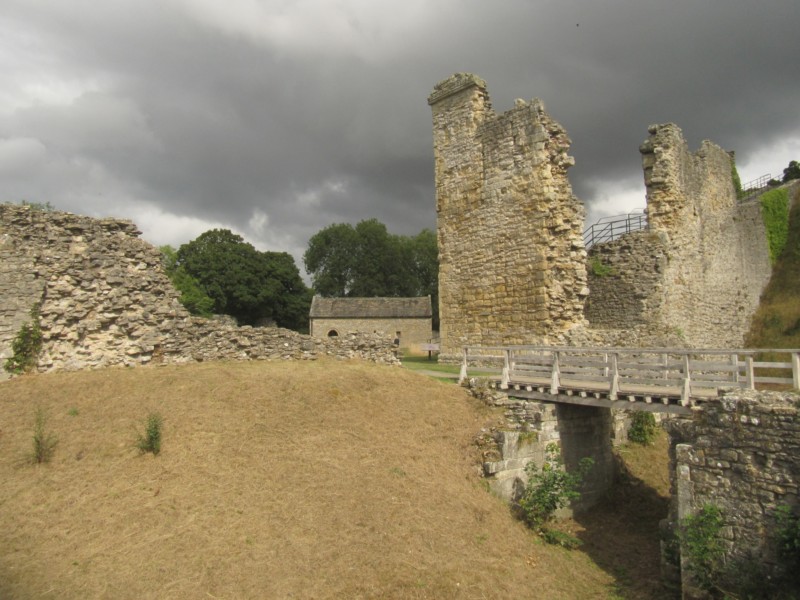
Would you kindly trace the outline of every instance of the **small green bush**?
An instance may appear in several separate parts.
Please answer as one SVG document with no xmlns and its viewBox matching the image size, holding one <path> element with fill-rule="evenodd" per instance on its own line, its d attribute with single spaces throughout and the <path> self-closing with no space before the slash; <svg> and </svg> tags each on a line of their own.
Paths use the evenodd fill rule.
<svg viewBox="0 0 800 600">
<path fill-rule="evenodd" d="M 12 343 L 12 356 L 5 361 L 4 368 L 8 373 L 21 374 L 33 370 L 37 364 L 42 345 L 42 335 L 39 323 L 39 305 L 34 305 L 30 312 L 31 322 L 23 324 Z"/>
<path fill-rule="evenodd" d="M 789 210 L 788 193 L 786 189 L 773 189 L 761 195 L 760 200 L 762 217 L 767 232 L 770 260 L 774 265 L 785 247 L 788 239 L 789 221 Z"/>
<path fill-rule="evenodd" d="M 33 439 L 33 461 L 37 463 L 44 463 L 49 462 L 53 455 L 58 441 L 57 437 L 52 433 L 46 430 L 47 416 L 43 408 L 36 408 Z"/>
<path fill-rule="evenodd" d="M 633 413 L 632 422 L 628 432 L 628 439 L 633 442 L 643 445 L 651 445 L 655 438 L 657 427 L 654 415 L 651 412 L 637 411 Z"/>
<path fill-rule="evenodd" d="M 137 448 L 143 453 L 150 452 L 156 456 L 160 453 L 162 437 L 162 428 L 163 420 L 160 414 L 156 413 L 150 413 L 147 418 L 144 435 L 140 434 L 136 443 Z"/>
<path fill-rule="evenodd" d="M 704 590 L 710 590 L 715 587 L 715 583 L 721 572 L 724 549 L 720 533 L 724 523 L 722 511 L 714 505 L 706 504 L 696 514 L 688 516 L 681 521 L 678 536 L 687 555 L 687 567 L 691 572 L 696 584 Z"/>
<path fill-rule="evenodd" d="M 794 514 L 789 506 L 783 505 L 778 508 L 777 513 L 778 551 L 782 566 L 788 580 L 800 587 L 800 516 Z"/>
<path fill-rule="evenodd" d="M 593 275 L 597 277 L 603 277 L 610 276 L 615 274 L 615 270 L 611 265 L 607 265 L 602 262 L 599 257 L 593 257 L 590 261 L 590 269 Z"/>
<path fill-rule="evenodd" d="M 541 470 L 534 462 L 528 463 L 525 469 L 529 478 L 522 495 L 518 502 L 523 518 L 530 527 L 540 533 L 546 541 L 567 547 L 574 546 L 578 541 L 573 539 L 566 544 L 564 536 L 546 529 L 546 524 L 552 520 L 556 511 L 568 505 L 568 503 L 579 498 L 580 494 L 577 490 L 586 475 L 595 462 L 589 457 L 581 459 L 577 471 L 570 473 L 565 470 L 559 447 L 555 444 L 549 444 L 546 450 L 546 458 Z"/>
</svg>

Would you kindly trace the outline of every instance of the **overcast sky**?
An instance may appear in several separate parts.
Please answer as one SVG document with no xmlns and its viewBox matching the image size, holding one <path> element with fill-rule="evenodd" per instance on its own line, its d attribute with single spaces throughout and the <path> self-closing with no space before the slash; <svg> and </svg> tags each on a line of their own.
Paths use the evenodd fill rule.
<svg viewBox="0 0 800 600">
<path fill-rule="evenodd" d="M 470 71 L 486 80 L 495 110 L 509 110 L 515 98 L 539 98 L 571 135 L 576 165 L 569 171 L 574 192 L 585 202 L 591 219 L 645 205 L 639 149 L 650 123 L 677 122 L 694 150 L 705 137 L 735 152 L 743 182 L 768 173 L 778 177 L 791 159 L 800 159 L 800 1 L 794 0 L 409 0 L 389 3 L 382 0 L 0 0 L 0 200 L 45 202 L 74 213 L 132 218 L 150 243 L 179 245 L 214 227 L 233 229 L 262 250 L 290 251 L 299 261 L 311 235 L 329 224 L 377 217 L 394 233 L 413 234 L 435 225 L 431 114 L 426 101 L 435 84 L 455 72 Z"/>
</svg>

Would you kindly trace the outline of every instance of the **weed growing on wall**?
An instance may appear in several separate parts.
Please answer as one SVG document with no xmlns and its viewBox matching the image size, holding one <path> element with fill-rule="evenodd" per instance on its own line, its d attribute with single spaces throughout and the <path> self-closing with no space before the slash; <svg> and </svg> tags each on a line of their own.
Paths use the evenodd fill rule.
<svg viewBox="0 0 800 600">
<path fill-rule="evenodd" d="M 737 198 L 741 198 L 743 194 L 743 190 L 740 177 L 735 163 L 732 159 L 731 161 L 731 175 L 734 188 Z"/>
<path fill-rule="evenodd" d="M 682 550 L 686 552 L 687 567 L 691 572 L 696 583 L 701 589 L 710 590 L 715 587 L 715 582 L 720 574 L 724 548 L 720 534 L 724 523 L 721 510 L 714 505 L 706 504 L 696 514 L 685 517 L 681 522 L 678 535 L 681 542 Z"/>
<path fill-rule="evenodd" d="M 57 437 L 51 432 L 47 432 L 46 425 L 47 417 L 45 411 L 40 407 L 36 409 L 35 415 L 33 441 L 33 451 L 32 458 L 34 462 L 39 463 L 49 462 L 53 455 L 58 441 Z"/>
<path fill-rule="evenodd" d="M 23 324 L 12 343 L 12 349 L 13 355 L 5 361 L 4 368 L 8 373 L 21 374 L 30 371 L 36 367 L 38 356 L 41 350 L 42 342 L 42 336 L 39 324 L 39 309 L 38 305 L 34 305 L 30 312 L 31 322 Z"/>
<path fill-rule="evenodd" d="M 162 437 L 162 428 L 163 420 L 160 414 L 156 413 L 150 413 L 147 418 L 144 434 L 139 434 L 136 444 L 137 448 L 143 453 L 150 452 L 156 456 L 160 453 Z"/>
<path fill-rule="evenodd" d="M 772 264 L 776 262 L 785 247 L 788 238 L 789 218 L 788 192 L 784 189 L 775 189 L 762 194 L 760 198 L 762 216 L 767 233 L 770 257 Z"/>
<path fill-rule="evenodd" d="M 794 513 L 790 507 L 782 504 L 777 510 L 778 552 L 787 583 L 796 589 L 800 589 L 800 516 Z"/>
<path fill-rule="evenodd" d="M 643 445 L 651 445 L 655 439 L 657 427 L 654 415 L 651 412 L 637 411 L 633 413 L 632 423 L 628 432 L 628 439 L 633 442 Z"/>
<path fill-rule="evenodd" d="M 604 277 L 616 274 L 615 271 L 611 265 L 607 265 L 602 262 L 598 257 L 593 257 L 590 261 L 590 269 L 592 274 L 598 277 Z"/>
<path fill-rule="evenodd" d="M 577 490 L 586 475 L 595 462 L 589 457 L 581 459 L 578 469 L 571 473 L 565 470 L 559 447 L 555 444 L 549 444 L 546 449 L 546 459 L 541 469 L 532 461 L 524 468 L 530 478 L 518 503 L 524 519 L 529 526 L 541 534 L 545 541 L 569 547 L 575 547 L 581 542 L 563 533 L 550 531 L 546 526 L 553 518 L 557 510 L 566 506 L 572 501 L 581 497 Z"/>
</svg>

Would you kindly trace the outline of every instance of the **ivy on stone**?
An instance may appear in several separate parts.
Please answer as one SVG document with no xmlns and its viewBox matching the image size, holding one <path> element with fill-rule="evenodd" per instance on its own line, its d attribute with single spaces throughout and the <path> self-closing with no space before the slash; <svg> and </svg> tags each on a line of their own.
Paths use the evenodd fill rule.
<svg viewBox="0 0 800 600">
<path fill-rule="evenodd" d="M 772 265 L 776 262 L 786 245 L 788 239 L 789 213 L 788 193 L 786 189 L 775 189 L 762 194 L 760 198 L 762 218 L 766 229 L 767 234 L 770 258 Z"/>
</svg>

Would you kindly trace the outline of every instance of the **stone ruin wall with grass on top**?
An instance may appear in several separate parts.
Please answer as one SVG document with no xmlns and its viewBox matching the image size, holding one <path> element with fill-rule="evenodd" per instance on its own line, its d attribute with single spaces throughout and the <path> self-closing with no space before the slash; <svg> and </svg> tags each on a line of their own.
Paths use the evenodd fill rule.
<svg viewBox="0 0 800 600">
<path fill-rule="evenodd" d="M 322 355 L 359 358 L 395 364 L 391 335 L 342 333 L 337 339 L 321 339 L 278 328 L 237 327 L 225 322 L 192 317 L 178 301 L 178 294 L 163 269 L 159 250 L 139 238 L 140 232 L 131 221 L 110 218 L 98 219 L 61 212 L 36 210 L 26 206 L 2 204 L 0 212 L 0 376 L 6 375 L 3 366 L 12 353 L 12 343 L 23 324 L 31 321 L 31 308 L 38 307 L 43 346 L 38 359 L 38 372 L 92 368 L 229 359 L 310 359 Z"/>
<path fill-rule="evenodd" d="M 584 323 L 583 309 L 586 287 L 585 254 L 582 241 L 583 205 L 573 194 L 566 173 L 575 160 L 568 154 L 570 141 L 563 127 L 549 116 L 540 100 L 517 101 L 514 108 L 498 116 L 492 109 L 485 81 L 473 75 L 459 73 L 438 84 L 428 100 L 433 116 L 437 216 L 438 220 L 441 359 L 457 360 L 464 345 L 498 345 L 531 343 L 531 337 L 568 330 Z"/>
<path fill-rule="evenodd" d="M 696 152 L 690 152 L 680 129 L 673 124 L 650 126 L 650 136 L 641 147 L 647 196 L 649 230 L 628 234 L 612 242 L 597 244 L 590 249 L 588 263 L 590 295 L 587 302 L 586 315 L 591 325 L 600 329 L 642 325 L 671 333 L 683 347 L 741 347 L 761 294 L 769 280 L 771 269 L 767 236 L 758 199 L 738 202 L 732 175 L 734 168 L 732 154 L 706 140 Z"/>
</svg>

